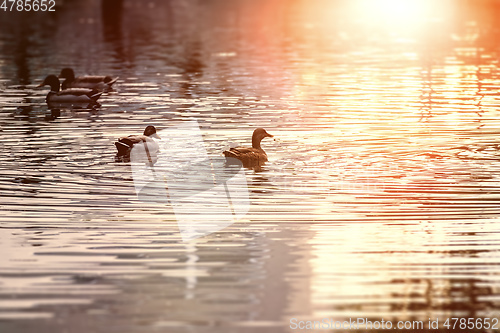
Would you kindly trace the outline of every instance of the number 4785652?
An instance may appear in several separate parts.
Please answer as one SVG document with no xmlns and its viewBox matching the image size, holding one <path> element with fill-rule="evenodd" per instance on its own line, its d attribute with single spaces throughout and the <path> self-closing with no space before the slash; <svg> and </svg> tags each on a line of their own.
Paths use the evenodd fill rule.
<svg viewBox="0 0 500 333">
<path fill-rule="evenodd" d="M 7 11 L 55 11 L 55 0 L 3 0 L 1 5 L 0 10 Z"/>
</svg>

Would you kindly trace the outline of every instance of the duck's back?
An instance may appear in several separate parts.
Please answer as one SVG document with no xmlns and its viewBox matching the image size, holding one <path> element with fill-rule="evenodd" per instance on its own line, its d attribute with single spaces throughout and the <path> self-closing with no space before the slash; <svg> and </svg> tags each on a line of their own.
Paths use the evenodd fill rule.
<svg viewBox="0 0 500 333">
<path fill-rule="evenodd" d="M 229 157 L 236 158 L 244 162 L 249 161 L 259 161 L 263 162 L 267 161 L 267 155 L 262 149 L 252 148 L 236 147 L 238 148 L 231 148 L 227 151 L 223 152 L 224 156 Z"/>
<path fill-rule="evenodd" d="M 59 96 L 79 96 L 84 95 L 89 96 L 95 93 L 99 93 L 98 92 L 88 88 L 70 88 L 59 91 L 57 94 Z"/>
<path fill-rule="evenodd" d="M 84 77 L 79 77 L 75 78 L 75 81 L 80 82 L 97 83 L 101 82 L 108 83 L 114 80 L 109 76 L 82 76 Z"/>
<path fill-rule="evenodd" d="M 143 135 L 131 135 L 129 136 L 120 138 L 118 141 L 124 143 L 129 144 L 131 147 L 134 143 L 135 144 L 142 142 L 147 142 L 145 141 L 149 138 L 147 136 Z"/>
<path fill-rule="evenodd" d="M 109 76 L 84 76 L 82 77 L 76 77 L 71 81 L 65 80 L 62 85 L 62 89 L 73 88 L 87 88 L 103 90 L 111 88 L 111 85 L 116 82 L 117 78 L 113 78 Z"/>
<path fill-rule="evenodd" d="M 151 138 L 145 135 L 132 135 L 120 138 L 115 144 L 118 151 L 118 155 L 130 155 L 130 152 L 134 145 L 141 143 L 146 143 L 150 152 L 156 154 L 159 149 L 158 143 Z"/>
</svg>

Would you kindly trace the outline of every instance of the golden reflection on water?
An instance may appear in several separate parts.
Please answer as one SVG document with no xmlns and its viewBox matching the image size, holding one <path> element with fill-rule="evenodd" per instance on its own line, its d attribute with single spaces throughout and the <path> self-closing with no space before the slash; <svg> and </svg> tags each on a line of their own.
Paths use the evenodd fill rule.
<svg viewBox="0 0 500 333">
<path fill-rule="evenodd" d="M 388 318 L 403 318 L 410 315 L 410 311 L 404 309 L 413 292 L 413 302 L 418 302 L 417 294 L 421 294 L 419 290 L 423 287 L 424 282 L 414 283 L 426 275 L 419 273 L 418 265 L 426 265 L 430 256 L 425 255 L 428 246 L 433 243 L 442 244 L 446 241 L 445 234 L 434 229 L 431 234 L 423 234 L 417 226 L 407 226 L 403 228 L 376 223 L 358 223 L 354 224 L 332 226 L 328 225 L 311 227 L 316 232 L 312 241 L 313 257 L 311 264 L 313 268 L 311 301 L 316 305 L 315 317 L 352 317 L 375 314 L 387 299 L 387 291 L 398 297 L 392 303 L 392 308 L 387 314 Z M 377 244 L 369 254 L 364 251 L 367 244 Z M 411 254 L 411 261 L 407 260 L 408 254 L 400 252 L 400 248 L 406 248 Z M 410 263 L 417 268 L 397 269 Z M 335 244 L 336 252 L 331 252 L 332 244 Z"/>
</svg>

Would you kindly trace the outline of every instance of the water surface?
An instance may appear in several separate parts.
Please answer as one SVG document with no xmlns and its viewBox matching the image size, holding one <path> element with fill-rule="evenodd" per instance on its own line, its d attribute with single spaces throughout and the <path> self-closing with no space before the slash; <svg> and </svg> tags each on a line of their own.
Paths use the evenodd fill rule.
<svg viewBox="0 0 500 333">
<path fill-rule="evenodd" d="M 304 320 L 359 318 L 394 320 L 499 317 L 500 209 L 499 93 L 498 2 L 483 0 L 471 5 L 464 1 L 409 1 L 406 8 L 387 0 L 374 7 L 366 1 L 126 1 L 61 1 L 54 13 L 0 14 L 0 208 L 0 332 L 287 332 L 292 317 Z M 218 157 L 230 141 L 248 145 L 254 128 L 263 127 L 277 139 L 262 141 L 270 161 L 259 171 L 245 170 L 251 203 L 250 211 L 242 220 L 220 231 L 189 242 L 183 241 L 171 206 L 137 201 L 129 163 L 116 162 L 113 143 L 119 136 L 140 133 L 150 123 L 161 129 L 187 120 L 198 120 L 208 154 Z M 113 91 L 100 97 L 101 107 L 93 109 L 64 108 L 52 114 L 44 99 L 48 89 L 34 89 L 47 74 L 57 74 L 62 67 L 73 67 L 77 74 L 105 74 L 121 77 Z"/>
</svg>

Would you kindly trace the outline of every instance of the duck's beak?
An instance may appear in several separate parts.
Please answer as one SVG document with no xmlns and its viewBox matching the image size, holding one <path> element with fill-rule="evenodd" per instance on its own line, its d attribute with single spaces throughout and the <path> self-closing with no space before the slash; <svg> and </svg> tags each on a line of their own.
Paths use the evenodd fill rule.
<svg viewBox="0 0 500 333">
<path fill-rule="evenodd" d="M 274 136 L 268 133 L 266 133 L 267 135 L 265 136 L 273 138 Z"/>
<path fill-rule="evenodd" d="M 158 134 L 155 133 L 150 136 L 157 139 L 161 139 Z"/>
<path fill-rule="evenodd" d="M 43 87 L 45 85 L 43 81 L 42 83 L 36 86 L 36 88 Z"/>
</svg>

